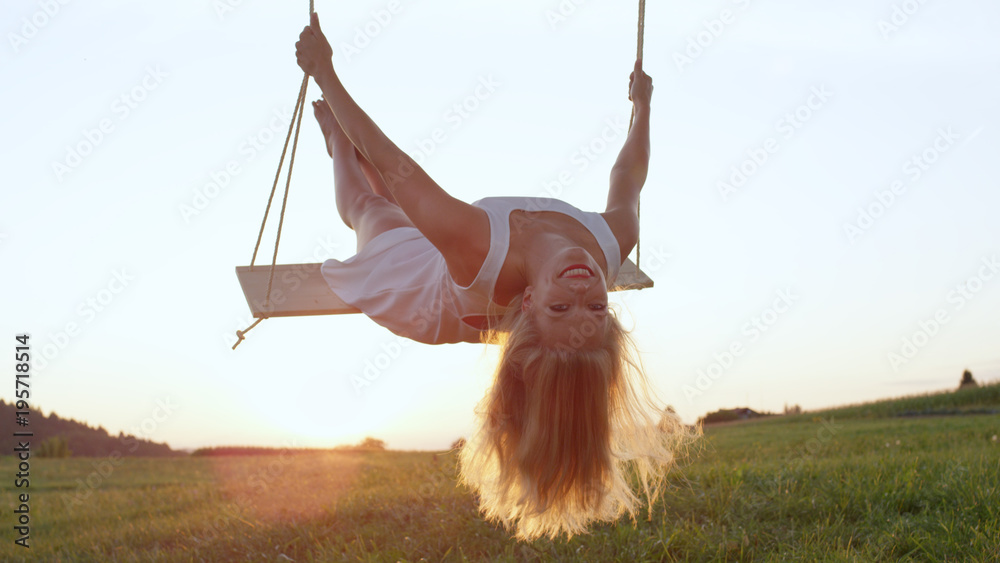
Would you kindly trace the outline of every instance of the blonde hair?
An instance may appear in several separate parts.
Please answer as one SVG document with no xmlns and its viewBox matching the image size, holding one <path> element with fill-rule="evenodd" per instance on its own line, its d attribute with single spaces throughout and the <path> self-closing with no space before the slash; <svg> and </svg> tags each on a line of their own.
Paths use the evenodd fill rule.
<svg viewBox="0 0 1000 563">
<path fill-rule="evenodd" d="M 634 521 L 636 509 L 642 502 L 629 483 L 631 468 L 652 514 L 652 505 L 661 492 L 663 477 L 676 460 L 676 453 L 693 435 L 676 418 L 653 400 L 631 338 L 610 309 L 604 329 L 603 342 L 599 347 L 545 346 L 531 315 L 521 311 L 520 298 L 515 299 L 502 321 L 487 334 L 484 341 L 501 345 L 500 359 L 491 388 L 477 409 L 477 429 L 461 450 L 461 478 L 479 494 L 481 510 L 490 521 L 499 521 L 523 540 L 585 533 L 588 525 L 597 521 L 614 521 L 627 512 Z"/>
</svg>

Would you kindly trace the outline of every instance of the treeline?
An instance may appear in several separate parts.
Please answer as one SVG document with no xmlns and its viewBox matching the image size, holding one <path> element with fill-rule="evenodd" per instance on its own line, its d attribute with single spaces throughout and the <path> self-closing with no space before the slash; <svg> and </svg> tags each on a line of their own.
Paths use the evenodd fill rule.
<svg viewBox="0 0 1000 563">
<path fill-rule="evenodd" d="M 28 425 L 16 429 L 33 432 L 30 439 L 32 453 L 41 457 L 100 457 L 107 456 L 115 452 L 123 456 L 156 457 L 186 455 L 182 452 L 173 451 L 167 444 L 153 442 L 128 434 L 120 433 L 116 436 L 112 436 L 102 427 L 92 427 L 76 420 L 61 418 L 55 412 L 44 416 L 37 407 L 32 409 L 27 417 Z M 16 405 L 0 399 L 0 418 L 8 428 L 17 423 Z M 0 434 L 0 451 L 8 453 L 13 452 L 18 440 L 11 432 Z"/>
<path fill-rule="evenodd" d="M 193 456 L 242 456 L 293 455 L 312 454 L 330 452 L 361 452 L 384 451 L 386 447 L 384 440 L 367 437 L 357 445 L 342 445 L 331 448 L 282 448 L 251 446 L 227 446 L 200 448 L 193 452 Z"/>
</svg>

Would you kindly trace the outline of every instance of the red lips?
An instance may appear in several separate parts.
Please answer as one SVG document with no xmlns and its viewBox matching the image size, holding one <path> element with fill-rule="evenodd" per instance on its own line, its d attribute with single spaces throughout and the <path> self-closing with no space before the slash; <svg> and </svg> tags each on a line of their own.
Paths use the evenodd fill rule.
<svg viewBox="0 0 1000 563">
<path fill-rule="evenodd" d="M 590 274 L 587 276 L 575 275 L 570 277 L 574 278 L 578 278 L 593 277 L 594 273 L 592 269 L 588 266 L 583 264 L 575 264 L 566 268 L 560 273 L 558 277 L 561 278 L 568 272 L 577 269 L 581 269 L 585 270 Z"/>
</svg>

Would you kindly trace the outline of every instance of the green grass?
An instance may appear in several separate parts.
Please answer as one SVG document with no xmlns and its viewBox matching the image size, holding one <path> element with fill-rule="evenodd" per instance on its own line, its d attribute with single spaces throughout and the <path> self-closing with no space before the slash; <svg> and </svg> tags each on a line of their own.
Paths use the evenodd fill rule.
<svg viewBox="0 0 1000 563">
<path fill-rule="evenodd" d="M 1000 381 L 974 388 L 968 388 L 951 392 L 939 392 L 836 408 L 814 414 L 829 414 L 842 418 L 874 418 L 896 416 L 945 415 L 966 414 L 1000 414 Z"/>
<path fill-rule="evenodd" d="M 12 477 L 1 481 L 5 530 L 0 560 L 91 561 L 288 561 L 384 561 L 1000 561 L 1000 442 L 1000 416 L 990 415 L 890 418 L 880 409 L 834 411 L 711 428 L 653 512 L 653 520 L 599 525 L 589 535 L 561 541 L 516 542 L 503 530 L 479 519 L 472 494 L 455 484 L 455 456 L 402 452 L 306 455 L 282 460 L 276 457 L 130 459 L 110 468 L 94 459 L 31 459 L 31 551 L 14 546 L 10 523 L 15 494 Z M 0 474 L 14 476 L 14 459 L 0 459 Z M 90 475 L 94 488 L 79 486 Z M 869 413 L 850 419 L 844 413 Z"/>
</svg>

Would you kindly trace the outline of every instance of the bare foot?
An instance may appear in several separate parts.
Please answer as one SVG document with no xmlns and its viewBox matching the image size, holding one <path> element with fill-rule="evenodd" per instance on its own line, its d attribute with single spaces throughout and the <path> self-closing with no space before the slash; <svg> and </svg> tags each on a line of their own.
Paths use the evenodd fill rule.
<svg viewBox="0 0 1000 563">
<path fill-rule="evenodd" d="M 314 114 L 321 128 L 322 133 L 326 141 L 328 153 L 332 158 L 334 145 L 339 142 L 345 141 L 351 143 L 334 116 L 325 99 L 321 99 L 313 102 Z"/>
</svg>

